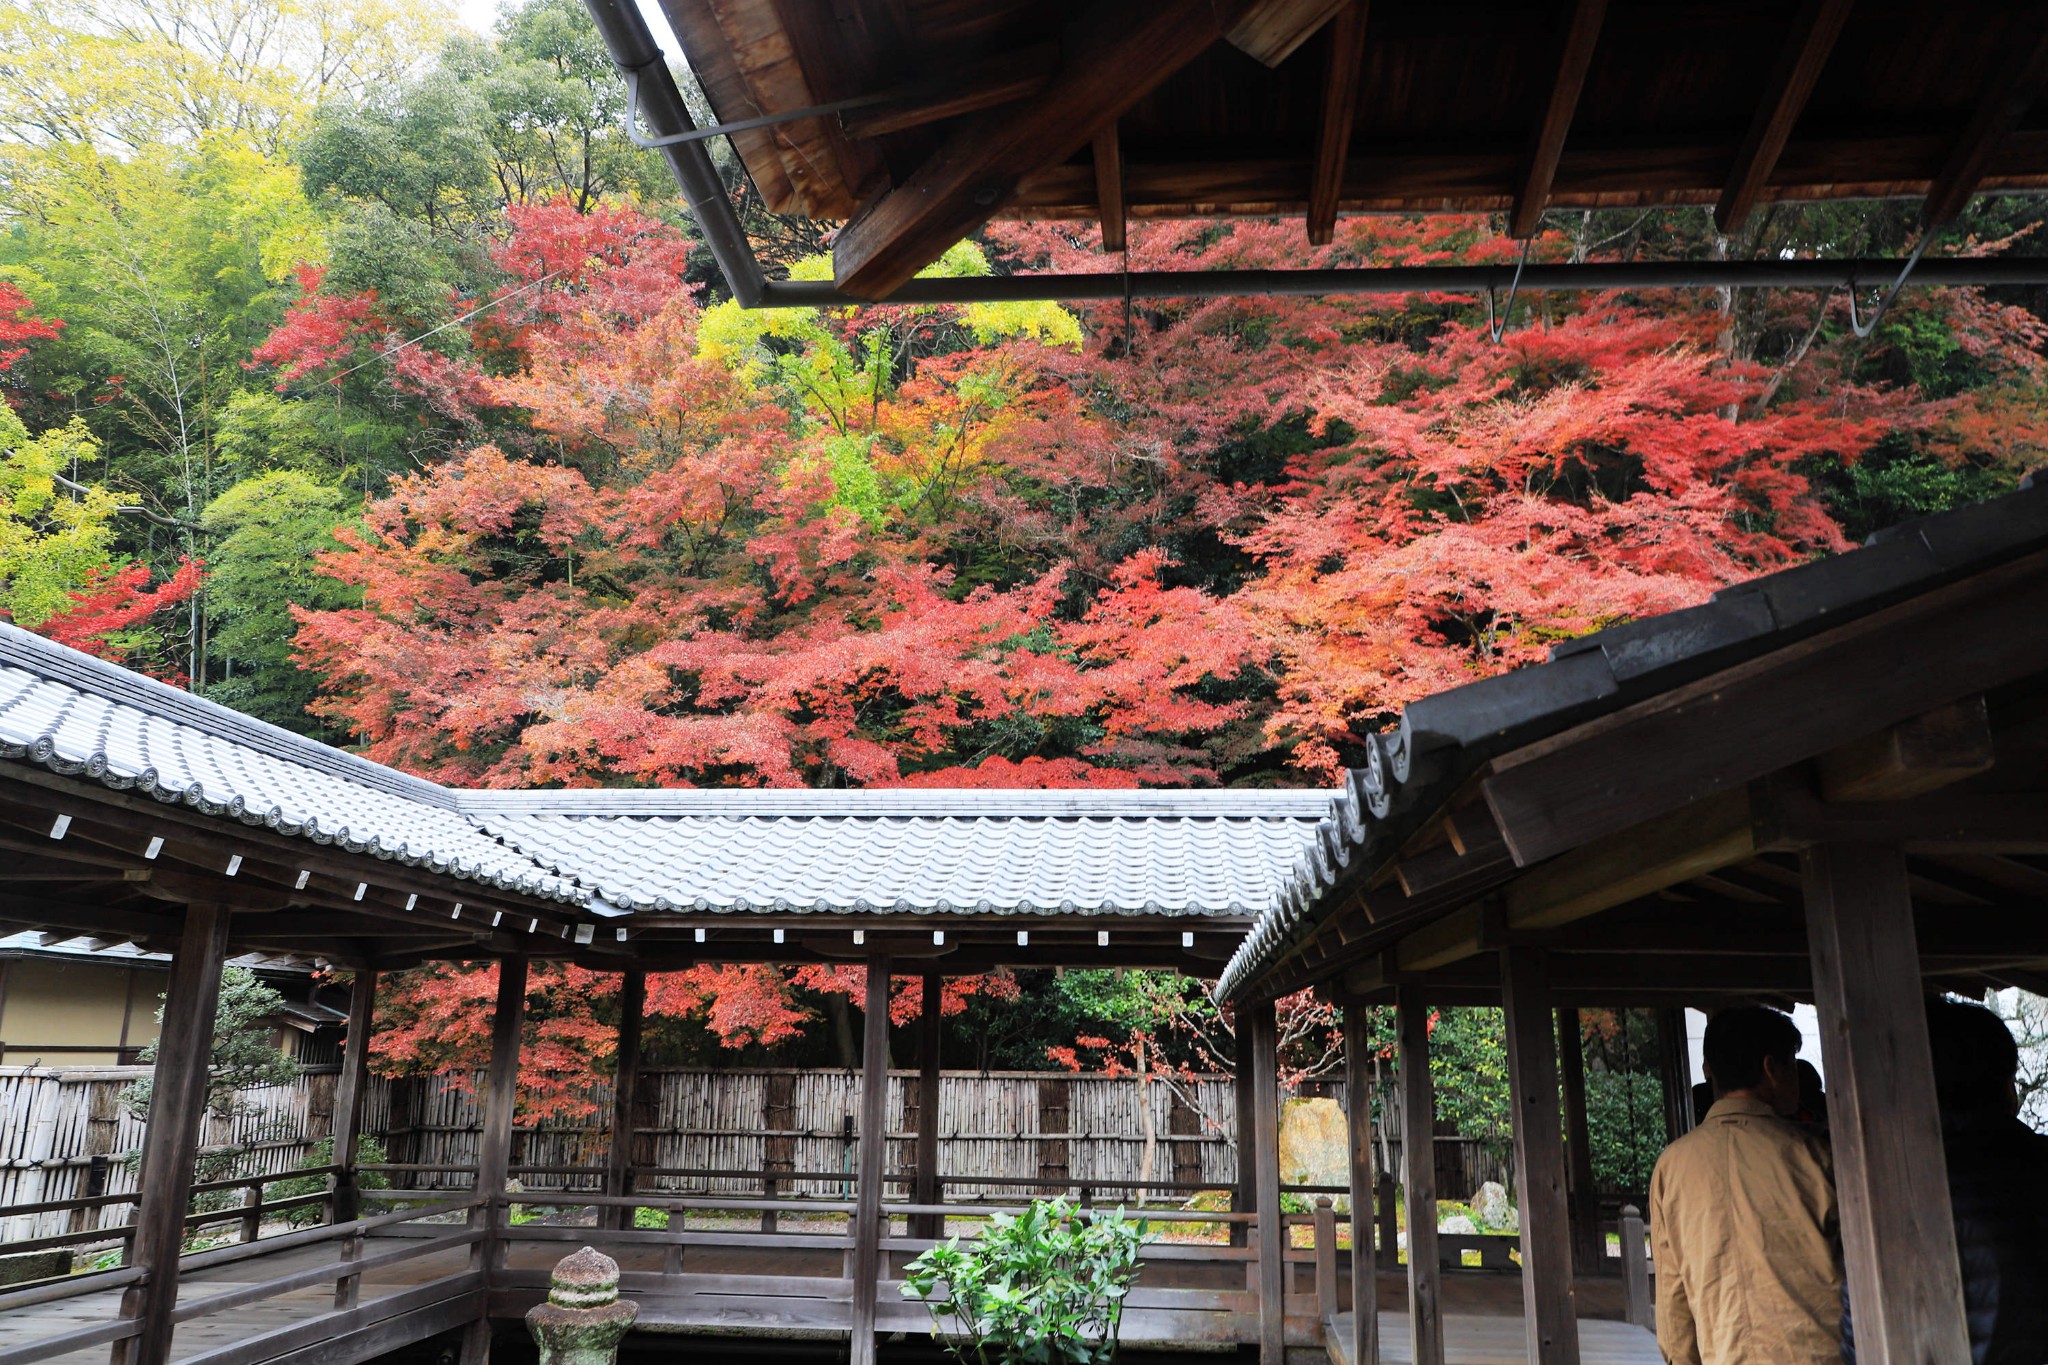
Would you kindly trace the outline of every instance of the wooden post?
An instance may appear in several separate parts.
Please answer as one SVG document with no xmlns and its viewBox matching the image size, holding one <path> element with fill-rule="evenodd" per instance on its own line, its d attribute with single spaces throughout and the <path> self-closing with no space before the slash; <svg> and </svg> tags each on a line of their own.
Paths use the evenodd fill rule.
<svg viewBox="0 0 2048 1365">
<path fill-rule="evenodd" d="M 1651 1291 L 1644 1221 L 1639 1209 L 1633 1204 L 1622 1207 L 1620 1221 L 1620 1244 L 1623 1279 L 1625 1320 L 1636 1326 L 1654 1330 L 1654 1297 Z"/>
<path fill-rule="evenodd" d="M 854 1224 L 855 1255 L 852 1280 L 851 1365 L 873 1365 L 876 1349 L 875 1333 L 878 1287 L 881 1276 L 881 1209 L 886 1150 L 889 998 L 889 959 L 875 956 L 867 963 Z"/>
<path fill-rule="evenodd" d="M 1567 1186 L 1573 1248 L 1578 1266 L 1588 1274 L 1605 1270 L 1604 1235 L 1600 1219 L 1599 1199 L 1592 1165 L 1582 1033 L 1579 1012 L 1574 1007 L 1557 1010 L 1561 1071 L 1566 1127 Z"/>
<path fill-rule="evenodd" d="M 1417 986 L 1397 986 L 1398 1033 L 1398 1067 L 1403 1094 L 1402 1160 L 1408 1230 L 1408 1279 L 1412 1365 L 1444 1365 L 1434 1163 L 1434 1095 L 1428 1055 L 1428 1012 Z"/>
<path fill-rule="evenodd" d="M 480 1138 L 475 1193 L 486 1201 L 472 1216 L 472 1225 L 486 1228 L 487 1236 L 472 1254 L 472 1267 L 482 1269 L 488 1279 L 503 1263 L 506 1246 L 496 1215 L 504 1199 L 509 1170 L 517 1091 L 517 1074 L 529 964 L 524 954 L 501 959 L 492 1031 L 492 1050 L 487 1076 L 484 1125 Z M 465 1330 L 460 1365 L 487 1365 L 490 1352 L 490 1325 L 487 1312 Z"/>
<path fill-rule="evenodd" d="M 1234 1057 L 1233 1095 L 1236 1130 L 1237 1181 L 1233 1190 L 1231 1211 L 1235 1213 L 1255 1213 L 1258 1209 L 1254 1149 L 1250 1138 L 1257 1125 L 1253 1107 L 1255 1087 L 1252 1080 L 1249 1047 L 1238 1047 Z M 1244 1247 L 1252 1245 L 1251 1227 L 1240 1223 L 1231 1225 L 1231 1246 Z M 1256 1292 L 1256 1273 L 1248 1281 L 1247 1288 Z"/>
<path fill-rule="evenodd" d="M 1285 1348 L 1286 1231 L 1280 1197 L 1277 1020 L 1270 1000 L 1243 1006 L 1237 1020 L 1240 1058 L 1248 1056 L 1252 1096 L 1252 1144 L 1257 1216 L 1257 1259 L 1261 1365 L 1283 1365 Z"/>
<path fill-rule="evenodd" d="M 1847 1281 L 1859 1362 L 1863 1365 L 1900 1365 L 1971 1359 L 1932 1071 L 1913 911 L 1903 851 L 1892 845 L 1823 844 L 1807 848 L 1802 857 L 1814 985 L 1829 1092 L 1829 1114 Z"/>
<path fill-rule="evenodd" d="M 1396 1183 L 1391 1172 L 1383 1171 L 1378 1174 L 1376 1204 L 1374 1219 L 1377 1226 L 1377 1259 L 1380 1265 L 1389 1270 L 1398 1268 L 1399 1237 Z"/>
<path fill-rule="evenodd" d="M 611 1135 L 608 1153 L 604 1189 L 605 1195 L 622 1199 L 630 1189 L 646 991 L 646 972 L 636 969 L 625 972 L 622 979 Z M 614 1205 L 600 1210 L 599 1228 L 625 1230 L 634 1227 L 633 1209 Z"/>
<path fill-rule="evenodd" d="M 331 1131 L 334 1164 L 340 1168 L 333 1177 L 330 1221 L 337 1223 L 351 1222 L 362 1216 L 357 1164 L 362 1102 L 378 972 L 371 969 L 358 969 L 352 985 L 341 1071 L 336 1086 Z"/>
<path fill-rule="evenodd" d="M 1315 1203 L 1313 1217 L 1315 1286 L 1317 1299 L 1318 1320 L 1327 1331 L 1334 1331 L 1339 1311 L 1336 1266 L 1336 1222 L 1333 1204 L 1329 1196 L 1319 1196 Z"/>
<path fill-rule="evenodd" d="M 1558 1075 L 1546 962 L 1541 949 L 1509 948 L 1501 951 L 1501 970 L 1520 1216 L 1524 1310 L 1530 1365 L 1576 1365 L 1580 1359 L 1574 1297 L 1571 1234 L 1566 1189 Z"/>
<path fill-rule="evenodd" d="M 1351 1282 L 1354 1320 L 1350 1348 L 1351 1365 L 1378 1365 L 1377 1269 L 1374 1251 L 1376 1183 L 1371 1123 L 1372 1102 L 1368 1006 L 1351 1004 L 1344 1006 L 1344 1042 L 1347 1066 L 1346 1087 L 1352 1239 Z"/>
<path fill-rule="evenodd" d="M 939 1203 L 939 1126 L 941 1075 L 941 1032 L 944 977 L 935 971 L 923 976 L 919 1039 L 918 1126 L 915 1145 L 913 1203 L 932 1204 Z M 944 1215 L 928 1215 L 911 1220 L 917 1236 L 944 1238 Z"/>
<path fill-rule="evenodd" d="M 171 1349 L 181 1250 L 202 1120 L 206 1111 L 212 1043 L 230 922 L 229 910 L 217 904 L 199 903 L 186 907 L 181 938 L 170 971 L 152 1085 L 149 1130 L 139 1181 L 131 1264 L 147 1277 L 124 1292 L 119 1316 L 140 1321 L 139 1334 L 115 1344 L 113 1365 L 165 1365 Z"/>
<path fill-rule="evenodd" d="M 1657 1017 L 1659 1055 L 1668 1143 L 1692 1130 L 1698 1117 L 1692 1113 L 1691 1100 L 1692 1087 L 1689 1048 L 1685 1031 L 1685 1011 L 1681 1006 L 1658 1010 Z"/>
</svg>

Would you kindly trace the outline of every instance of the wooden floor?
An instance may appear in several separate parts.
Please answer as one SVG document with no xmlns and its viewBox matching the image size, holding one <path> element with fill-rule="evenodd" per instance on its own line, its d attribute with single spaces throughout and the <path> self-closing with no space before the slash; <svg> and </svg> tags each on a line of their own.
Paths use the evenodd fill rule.
<svg viewBox="0 0 2048 1365">
<path fill-rule="evenodd" d="M 826 1279 L 833 1257 L 816 1266 L 794 1264 L 787 1252 L 771 1255 L 737 1250 L 715 1257 L 727 1281 L 693 1297 L 654 1296 L 642 1309 L 650 1330 L 685 1333 L 843 1337 L 845 1304 L 814 1304 L 802 1322 L 768 1323 L 770 1298 L 746 1294 L 746 1283 L 765 1271 L 782 1273 L 757 1282 L 766 1287 L 782 1277 Z M 1527 1358 L 1519 1307 L 1519 1277 L 1452 1276 L 1445 1279 L 1447 1365 L 1519 1365 Z M 278 1341 L 285 1348 L 330 1342 L 327 1332 L 310 1324 L 331 1312 L 332 1288 L 322 1284 L 180 1323 L 171 1359 L 200 1365 L 209 1354 L 306 1323 L 307 1330 Z M 365 1273 L 359 1312 L 372 1318 L 440 1299 L 467 1278 L 468 1253 L 457 1248 Z M 180 1287 L 180 1307 L 294 1272 L 334 1263 L 339 1253 L 331 1244 L 282 1251 L 187 1275 Z M 0 1350 L 109 1320 L 118 1309 L 118 1289 L 0 1314 Z M 1584 1365 L 1659 1365 L 1652 1334 L 1620 1322 L 1589 1317 L 1580 1321 Z M 514 1246 L 506 1268 L 509 1280 L 539 1279 L 567 1246 Z M 1381 1313 L 1382 1362 L 1397 1365 L 1409 1361 L 1407 1315 L 1398 1311 Z M 912 1304 L 883 1304 L 882 1330 L 921 1333 L 924 1313 Z M 539 1291 L 530 1288 L 523 1294 L 492 1294 L 494 1317 L 514 1318 Z M 98 1346 L 45 1360 L 38 1365 L 103 1365 L 109 1348 Z M 1162 1280 L 1201 1283 L 1209 1267 L 1183 1264 L 1156 1266 Z M 1290 1315 L 1291 1357 L 1315 1339 L 1313 1321 Z M 1190 1322 L 1134 1322 L 1139 1336 L 1188 1334 Z M 619 1248 L 629 1283 L 645 1275 L 645 1248 Z M 1399 1279 L 1382 1275 L 1382 1302 L 1402 1302 Z M 1182 1340 L 1179 1347 L 1222 1347 L 1223 1341 Z M 1244 1273 L 1233 1265 L 1213 1267 L 1227 1281 Z M 1342 1339 L 1348 1342 L 1350 1314 L 1341 1315 Z M 1339 1348 L 1331 1350 L 1336 1365 L 1350 1365 Z M 1581 1310 L 1598 1312 L 1605 1306 L 1586 1301 Z M 371 1254 L 389 1239 L 372 1236 Z M 1606 1288 L 1597 1280 L 1584 1283 L 1590 1291 Z"/>
<path fill-rule="evenodd" d="M 278 1295 L 182 1323 L 175 1332 L 172 1360 L 189 1360 L 332 1311 L 333 1290 L 329 1284 Z M 336 1246 L 324 1245 L 259 1256 L 213 1269 L 193 1272 L 181 1281 L 178 1299 L 180 1307 L 299 1270 L 335 1263 L 340 1257 Z M 14 1347 L 80 1327 L 106 1322 L 117 1314 L 119 1289 L 11 1311 L 0 1316 L 0 1348 Z M 365 1272 L 359 1298 L 363 1306 L 390 1299 L 440 1279 L 459 1276 L 467 1269 L 468 1252 L 459 1250 L 432 1255 L 386 1269 Z M 44 1365 L 105 1365 L 110 1348 L 96 1346 L 49 1359 Z"/>
<path fill-rule="evenodd" d="M 1529 1358 L 1523 1321 L 1520 1317 L 1448 1314 L 1445 1319 L 1445 1365 L 1525 1365 Z M 1627 1323 L 1594 1319 L 1580 1319 L 1581 1365 L 1662 1365 L 1663 1359 L 1651 1332 Z M 1381 1339 L 1381 1365 L 1412 1365 L 1407 1313 L 1383 1312 L 1379 1315 Z M 1334 1365 L 1352 1365 L 1346 1350 L 1352 1332 L 1352 1314 L 1339 1314 L 1337 1340 L 1329 1352 Z"/>
</svg>

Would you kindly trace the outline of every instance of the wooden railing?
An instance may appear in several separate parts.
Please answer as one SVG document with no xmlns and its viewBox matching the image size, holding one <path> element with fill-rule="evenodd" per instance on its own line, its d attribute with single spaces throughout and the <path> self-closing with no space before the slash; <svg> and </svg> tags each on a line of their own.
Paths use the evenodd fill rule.
<svg viewBox="0 0 2048 1365">
<path fill-rule="evenodd" d="M 240 1243 L 257 1243 L 265 1218 L 319 1205 L 331 1212 L 334 1195 L 332 1188 L 278 1200 L 265 1199 L 266 1186 L 309 1178 L 323 1179 L 342 1172 L 341 1166 L 329 1165 L 276 1174 L 239 1177 L 195 1184 L 192 1189 L 195 1198 L 238 1190 L 244 1194 L 239 1204 L 188 1214 L 183 1221 L 188 1235 L 201 1228 L 226 1223 L 238 1224 Z M 67 1232 L 0 1241 L 0 1250 L 11 1255 L 73 1247 L 122 1243 L 123 1259 L 136 1225 L 124 1224 L 78 1228 Z M 137 1195 L 131 1192 L 0 1206 L 0 1225 L 13 1218 L 58 1213 L 84 1213 L 112 1206 L 136 1204 Z"/>
<path fill-rule="evenodd" d="M 180 1276 L 257 1254 L 339 1243 L 339 1257 L 333 1263 L 308 1267 L 190 1300 L 180 1299 L 172 1320 L 181 1323 L 249 1305 L 325 1282 L 335 1284 L 335 1309 L 356 1309 L 362 1277 L 368 1272 L 456 1248 L 480 1245 L 490 1234 L 487 1226 L 475 1223 L 423 1240 L 412 1240 L 372 1255 L 364 1255 L 364 1236 L 373 1230 L 461 1213 L 480 1207 L 477 1199 L 448 1200 L 444 1194 L 378 1191 L 376 1197 L 417 1206 L 348 1221 L 282 1233 L 253 1246 L 243 1244 L 189 1254 L 180 1260 Z M 32 1365 L 74 1351 L 121 1341 L 140 1333 L 140 1322 L 127 1316 L 0 1348 L 0 1365 Z M 0 1294 L 0 1318 L 18 1309 L 139 1285 L 148 1277 L 140 1269 L 116 1269 L 82 1274 Z M 192 1365 L 240 1365 L 269 1358 L 276 1344 L 270 1333 L 230 1347 L 183 1358 Z"/>
</svg>

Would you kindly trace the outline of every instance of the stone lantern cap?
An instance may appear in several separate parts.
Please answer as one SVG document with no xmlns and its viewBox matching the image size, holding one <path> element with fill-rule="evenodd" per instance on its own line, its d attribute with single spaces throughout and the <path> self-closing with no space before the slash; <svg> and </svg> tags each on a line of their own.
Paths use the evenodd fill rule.
<svg viewBox="0 0 2048 1365">
<path fill-rule="evenodd" d="M 549 1302 L 559 1307 L 584 1309 L 601 1307 L 617 1300 L 620 1271 L 616 1261 L 590 1246 L 586 1246 L 557 1262 L 552 1272 Z"/>
<path fill-rule="evenodd" d="M 558 1262 L 553 1270 L 548 1302 L 536 1305 L 525 1314 L 529 1330 L 539 1348 L 541 1365 L 614 1365 L 618 1343 L 637 1318 L 638 1304 L 618 1299 L 620 1270 L 615 1260 L 587 1245 Z"/>
</svg>

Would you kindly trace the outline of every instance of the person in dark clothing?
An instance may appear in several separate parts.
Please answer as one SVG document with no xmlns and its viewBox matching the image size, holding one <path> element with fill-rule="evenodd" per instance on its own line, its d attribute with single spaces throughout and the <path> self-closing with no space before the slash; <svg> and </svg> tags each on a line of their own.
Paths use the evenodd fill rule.
<svg viewBox="0 0 2048 1365">
<path fill-rule="evenodd" d="M 1928 1003 L 1927 1018 L 1973 1365 L 2041 1365 L 2048 1360 L 2048 1136 L 2035 1132 L 2019 1120 L 2015 1083 L 2019 1059 L 2015 1039 L 1997 1014 L 1973 1004 L 1939 998 Z M 1845 1311 L 1845 1361 L 1855 1365 L 1853 1328 Z"/>
<path fill-rule="evenodd" d="M 1928 1004 L 1929 1031 L 1974 1365 L 2040 1365 L 2048 1360 L 2048 1135 L 2036 1133 L 2019 1120 L 2015 1084 L 2019 1061 L 2017 1045 L 2003 1021 L 1983 1006 L 1937 999 Z"/>
</svg>

